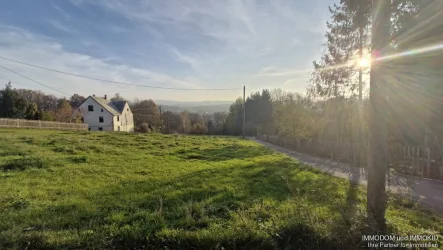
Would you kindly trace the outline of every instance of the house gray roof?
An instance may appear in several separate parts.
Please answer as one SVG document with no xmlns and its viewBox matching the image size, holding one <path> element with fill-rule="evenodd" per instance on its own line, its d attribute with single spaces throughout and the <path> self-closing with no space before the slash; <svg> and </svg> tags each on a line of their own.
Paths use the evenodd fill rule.
<svg viewBox="0 0 443 250">
<path fill-rule="evenodd" d="M 117 109 L 120 113 L 122 113 L 126 103 L 128 102 L 125 101 L 116 101 L 112 102 L 112 103 Z"/>
<path fill-rule="evenodd" d="M 126 101 L 114 101 L 114 102 L 100 97 L 94 96 L 89 96 L 93 99 L 109 112 L 114 115 L 121 115 L 123 111 Z"/>
</svg>

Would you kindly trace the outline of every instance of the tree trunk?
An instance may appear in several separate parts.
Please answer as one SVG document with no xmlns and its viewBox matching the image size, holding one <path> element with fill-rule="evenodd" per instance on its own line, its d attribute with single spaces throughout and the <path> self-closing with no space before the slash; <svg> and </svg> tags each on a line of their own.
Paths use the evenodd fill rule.
<svg viewBox="0 0 443 250">
<path fill-rule="evenodd" d="M 363 106 L 362 85 L 363 70 L 361 66 L 359 68 L 359 95 L 358 116 L 358 142 L 360 146 L 359 148 L 358 157 L 358 167 L 362 168 L 365 164 L 366 166 L 366 161 L 364 161 L 364 153 L 365 147 L 363 147 L 364 143 L 363 138 L 363 124 L 364 126 L 363 117 Z M 363 57 L 363 28 L 361 25 L 359 28 L 359 55 L 361 61 Z"/>
<path fill-rule="evenodd" d="M 386 69 L 387 65 L 382 60 L 374 60 L 371 68 L 370 79 L 370 103 L 371 107 L 370 112 L 369 132 L 370 130 L 369 143 L 368 172 L 367 199 L 368 222 L 371 228 L 378 233 L 386 230 L 385 214 L 387 197 L 386 196 L 386 170 L 388 165 L 387 154 L 386 117 L 384 113 L 386 102 L 386 94 L 384 86 L 387 84 Z M 381 56 L 386 55 L 386 51 L 389 47 L 390 25 L 390 1 L 382 0 L 373 0 L 372 46 L 373 60 Z"/>
</svg>

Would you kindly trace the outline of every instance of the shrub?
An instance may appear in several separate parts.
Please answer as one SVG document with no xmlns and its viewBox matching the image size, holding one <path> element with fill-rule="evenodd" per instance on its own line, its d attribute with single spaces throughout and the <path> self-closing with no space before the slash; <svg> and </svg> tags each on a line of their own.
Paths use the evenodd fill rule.
<svg viewBox="0 0 443 250">
<path fill-rule="evenodd" d="M 151 132 L 151 131 L 148 124 L 146 123 L 142 123 L 140 126 L 140 132 L 143 133 L 147 133 Z"/>
</svg>

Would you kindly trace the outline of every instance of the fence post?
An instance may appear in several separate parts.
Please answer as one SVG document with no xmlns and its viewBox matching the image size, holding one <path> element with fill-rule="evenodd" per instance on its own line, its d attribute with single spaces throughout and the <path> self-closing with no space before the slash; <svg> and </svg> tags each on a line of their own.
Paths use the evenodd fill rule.
<svg viewBox="0 0 443 250">
<path fill-rule="evenodd" d="M 39 125 L 40 130 L 41 128 L 41 120 L 38 121 Z"/>
<path fill-rule="evenodd" d="M 438 164 L 438 146 L 434 144 L 431 148 L 430 153 L 431 156 L 430 169 L 429 177 L 433 179 L 438 179 L 440 178 L 440 174 L 439 172 L 440 170 Z"/>
<path fill-rule="evenodd" d="M 406 159 L 405 161 L 406 155 L 406 146 L 403 146 L 403 153 L 401 157 L 401 166 L 399 166 L 399 169 L 403 168 L 406 163 Z"/>
<path fill-rule="evenodd" d="M 20 121 L 21 120 L 17 119 L 17 128 L 21 127 L 20 126 Z"/>
<path fill-rule="evenodd" d="M 412 173 L 410 174 L 413 174 L 415 169 L 415 146 L 414 146 L 411 148 L 412 152 L 412 165 L 411 163 L 412 167 L 411 171 Z"/>
<path fill-rule="evenodd" d="M 420 161 L 419 165 L 418 166 L 418 176 L 423 175 L 424 163 L 425 155 L 424 157 L 423 147 L 421 146 L 419 147 L 418 147 L 420 151 L 419 152 L 418 157 Z"/>
<path fill-rule="evenodd" d="M 415 169 L 414 171 L 416 176 L 419 172 L 420 166 L 420 159 L 419 148 L 420 148 L 418 145 L 416 152 L 416 167 L 413 169 Z"/>
<path fill-rule="evenodd" d="M 394 148 L 395 154 L 394 159 L 395 157 L 395 163 L 393 168 L 396 170 L 399 168 L 400 163 L 401 147 L 399 144 L 394 144 Z"/>
<path fill-rule="evenodd" d="M 425 176 L 428 177 L 430 176 L 430 171 L 431 161 L 430 148 L 426 148 L 426 157 L 427 155 L 426 160 L 427 160 L 426 164 L 427 166 L 426 168 L 426 172 Z"/>
</svg>

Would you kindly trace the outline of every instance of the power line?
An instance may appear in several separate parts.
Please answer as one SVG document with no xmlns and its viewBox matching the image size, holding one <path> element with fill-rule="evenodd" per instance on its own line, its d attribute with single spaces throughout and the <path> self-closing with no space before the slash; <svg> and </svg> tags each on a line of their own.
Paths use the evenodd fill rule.
<svg viewBox="0 0 443 250">
<path fill-rule="evenodd" d="M 0 76 L 0 78 L 7 80 L 10 82 L 11 82 L 11 80 L 7 78 Z"/>
<path fill-rule="evenodd" d="M 180 88 L 164 87 L 145 85 L 128 83 L 116 81 L 102 79 L 86 76 L 70 73 L 53 69 L 43 67 L 23 62 L 7 58 L 0 56 L 0 58 L 6 60 L 21 64 L 28 66 L 37 68 L 62 74 L 78 77 L 93 80 L 118 84 L 133 86 L 151 88 L 161 89 L 178 90 L 199 90 L 214 91 L 235 90 L 239 90 L 242 88 L 236 88 L 214 89 L 200 89 Z"/>
<path fill-rule="evenodd" d="M 22 77 L 29 80 L 46 87 L 58 92 L 64 94 L 68 96 L 70 96 L 71 95 L 67 93 L 54 88 L 44 84 L 38 81 L 32 79 L 19 73 L 8 68 L 2 65 L 0 65 L 0 67 L 4 68 L 5 69 Z"/>
<path fill-rule="evenodd" d="M 27 85 L 22 83 L 23 82 L 18 82 L 14 80 L 12 80 L 8 78 L 1 76 L 0 77 L 1 78 L 7 80 L 15 85 L 18 85 L 16 84 L 21 85 Z"/>
</svg>

